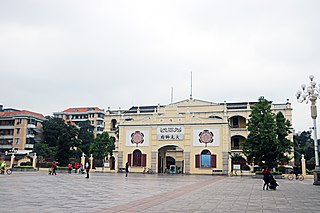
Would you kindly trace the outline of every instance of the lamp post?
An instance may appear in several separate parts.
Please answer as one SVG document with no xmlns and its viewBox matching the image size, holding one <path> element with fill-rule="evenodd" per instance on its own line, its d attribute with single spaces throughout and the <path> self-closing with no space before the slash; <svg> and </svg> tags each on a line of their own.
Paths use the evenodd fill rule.
<svg viewBox="0 0 320 213">
<path fill-rule="evenodd" d="M 313 120 L 314 145 L 315 155 L 315 161 L 314 180 L 314 185 L 320 185 L 320 181 L 319 160 L 318 145 L 317 136 L 317 132 L 316 123 L 317 113 L 316 102 L 317 98 L 320 98 L 320 84 L 318 88 L 316 85 L 316 82 L 312 80 L 314 80 L 314 76 L 310 75 L 309 77 L 310 81 L 310 86 L 307 86 L 304 84 L 301 85 L 302 91 L 298 91 L 296 95 L 297 99 L 299 103 L 306 102 L 306 103 L 311 102 L 311 117 Z"/>
</svg>

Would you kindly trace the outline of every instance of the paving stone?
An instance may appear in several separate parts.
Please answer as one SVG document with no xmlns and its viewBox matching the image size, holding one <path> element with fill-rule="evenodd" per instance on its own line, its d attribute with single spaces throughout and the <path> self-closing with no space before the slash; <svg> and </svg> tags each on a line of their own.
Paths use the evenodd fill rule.
<svg viewBox="0 0 320 213">
<path fill-rule="evenodd" d="M 50 176 L 45 172 L 23 173 L 16 172 L 11 175 L 0 175 L 0 193 L 5 196 L 6 204 L 1 206 L 1 212 L 95 212 L 212 212 L 295 212 L 320 212 L 320 187 L 312 185 L 312 180 L 296 181 L 278 180 L 280 187 L 276 190 L 262 190 L 262 180 L 245 177 L 231 177 L 196 175 L 143 175 L 130 173 L 128 178 L 124 178 L 123 174 L 103 173 L 92 173 L 89 180 L 82 175 L 72 174 L 59 174 L 55 176 Z"/>
</svg>

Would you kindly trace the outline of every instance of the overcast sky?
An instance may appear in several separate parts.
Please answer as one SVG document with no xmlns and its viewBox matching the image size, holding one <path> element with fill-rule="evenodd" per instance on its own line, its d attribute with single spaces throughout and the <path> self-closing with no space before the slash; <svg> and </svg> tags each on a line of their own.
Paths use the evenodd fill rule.
<svg viewBox="0 0 320 213">
<path fill-rule="evenodd" d="M 309 82 L 308 76 L 313 73 L 316 81 L 320 83 L 320 1 L 299 0 L 249 1 L 240 0 L 228 1 L 199 0 L 123 1 L 83 1 L 79 0 L 71 1 L 32 1 L 0 0 L 0 103 L 6 108 L 26 109 L 48 115 L 70 107 L 95 106 L 106 109 L 128 108 L 134 105 L 144 105 L 169 104 L 171 99 L 171 87 L 174 91 L 174 102 L 189 98 L 190 90 L 190 72 L 193 72 L 193 98 L 219 103 L 224 101 L 233 102 L 257 101 L 260 95 L 276 103 L 285 103 L 288 97 L 293 106 L 293 126 L 297 131 L 308 130 L 312 125 L 309 105 L 296 102 L 295 95 L 301 84 Z"/>
</svg>

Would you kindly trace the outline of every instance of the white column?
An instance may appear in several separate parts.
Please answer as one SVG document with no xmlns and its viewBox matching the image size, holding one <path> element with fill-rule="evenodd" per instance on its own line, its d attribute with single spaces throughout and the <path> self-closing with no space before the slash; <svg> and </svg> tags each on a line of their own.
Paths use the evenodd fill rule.
<svg viewBox="0 0 320 213">
<path fill-rule="evenodd" d="M 37 157 L 36 153 L 34 153 L 33 158 L 33 163 L 32 164 L 33 168 L 36 168 Z"/>
<path fill-rule="evenodd" d="M 231 156 L 229 156 L 228 161 L 228 175 L 231 176 L 232 168 L 232 161 Z"/>
<path fill-rule="evenodd" d="M 85 157 L 84 152 L 83 154 L 82 152 L 81 163 L 83 165 L 83 169 L 85 166 Z"/>
<path fill-rule="evenodd" d="M 14 159 L 15 157 L 13 152 L 12 152 L 10 166 L 10 168 L 12 168 L 14 163 Z"/>
<path fill-rule="evenodd" d="M 306 174 L 306 161 L 303 154 L 302 155 L 301 163 L 302 167 L 302 174 L 305 178 Z"/>
<path fill-rule="evenodd" d="M 89 157 L 91 168 L 92 170 L 93 166 L 93 155 L 91 153 L 90 159 Z"/>
</svg>

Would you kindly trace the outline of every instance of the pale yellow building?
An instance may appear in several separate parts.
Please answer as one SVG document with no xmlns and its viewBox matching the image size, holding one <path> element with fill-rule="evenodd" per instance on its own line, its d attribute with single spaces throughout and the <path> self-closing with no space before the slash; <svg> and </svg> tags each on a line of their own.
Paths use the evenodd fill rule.
<svg viewBox="0 0 320 213">
<path fill-rule="evenodd" d="M 242 154 L 241 142 L 247 139 L 248 133 L 246 126 L 247 121 L 251 112 L 251 107 L 255 102 L 223 103 L 216 103 L 189 98 L 189 99 L 181 101 L 164 106 L 147 106 L 133 107 L 128 110 L 107 110 L 105 114 L 105 131 L 116 138 L 116 148 L 114 152 L 114 157 L 110 160 L 115 162 L 113 169 L 116 171 L 125 167 L 125 163 L 128 162 L 130 166 L 130 172 L 143 172 L 146 167 L 157 173 L 162 173 L 166 172 L 192 174 L 227 174 L 230 169 L 230 161 L 228 161 L 230 154 L 235 153 Z M 274 113 L 281 111 L 288 120 L 292 123 L 292 111 L 291 104 L 288 102 L 281 104 L 272 104 L 272 109 Z M 288 138 L 292 140 L 292 134 Z"/>
</svg>

